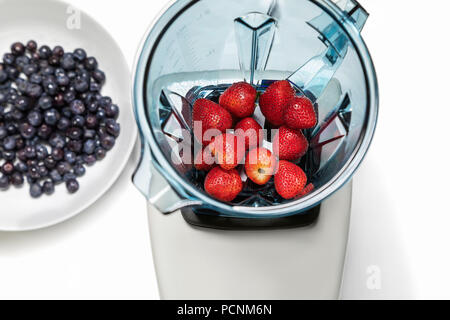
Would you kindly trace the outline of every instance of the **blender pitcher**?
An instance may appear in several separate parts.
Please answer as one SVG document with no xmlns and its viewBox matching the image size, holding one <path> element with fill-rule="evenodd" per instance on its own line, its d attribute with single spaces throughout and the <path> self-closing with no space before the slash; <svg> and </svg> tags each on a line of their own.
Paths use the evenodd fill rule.
<svg viewBox="0 0 450 320">
<path fill-rule="evenodd" d="M 148 214 L 153 253 L 161 298 L 166 299 L 337 299 L 339 295 L 348 235 L 352 195 L 351 178 L 367 152 L 375 130 L 378 111 L 378 92 L 376 76 L 370 55 L 360 35 L 369 14 L 354 0 L 179 0 L 171 3 L 151 27 L 146 36 L 136 65 L 134 83 L 134 105 L 142 143 L 142 157 L 132 181 L 148 200 Z M 246 81 L 261 92 L 274 81 L 288 79 L 299 95 L 305 95 L 315 104 L 318 120 L 316 127 L 306 132 L 310 142 L 310 149 L 300 164 L 315 187 L 313 192 L 297 200 L 285 201 L 275 194 L 272 184 L 257 190 L 245 184 L 243 193 L 231 203 L 218 202 L 202 190 L 203 176 L 182 159 L 180 144 L 190 139 L 192 106 L 198 98 L 215 99 L 234 82 Z M 264 119 L 258 108 L 254 116 L 264 125 Z"/>
</svg>

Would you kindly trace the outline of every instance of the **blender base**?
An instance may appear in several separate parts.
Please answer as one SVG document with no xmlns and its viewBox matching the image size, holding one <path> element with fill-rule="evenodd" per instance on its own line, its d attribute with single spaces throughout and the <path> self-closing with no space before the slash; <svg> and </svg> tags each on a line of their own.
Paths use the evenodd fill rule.
<svg viewBox="0 0 450 320">
<path fill-rule="evenodd" d="M 317 221 L 312 225 L 302 228 L 275 230 L 231 231 L 194 227 L 185 221 L 180 211 L 170 215 L 164 215 L 149 204 L 149 223 L 153 254 L 161 298 L 178 300 L 203 299 L 224 300 L 235 299 L 239 300 L 252 299 L 260 300 L 301 299 L 337 299 L 339 295 L 347 244 L 351 208 L 352 184 L 348 183 L 337 193 L 322 203 Z"/>
</svg>

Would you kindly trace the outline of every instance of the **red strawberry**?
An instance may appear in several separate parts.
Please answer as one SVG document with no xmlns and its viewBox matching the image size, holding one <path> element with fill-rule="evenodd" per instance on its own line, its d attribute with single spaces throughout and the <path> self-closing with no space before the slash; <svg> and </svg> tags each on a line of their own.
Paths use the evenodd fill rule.
<svg viewBox="0 0 450 320">
<path fill-rule="evenodd" d="M 257 148 L 250 151 L 247 156 L 245 166 L 245 170 L 248 177 L 255 183 L 259 185 L 263 185 L 267 183 L 271 178 L 274 172 L 277 162 L 276 158 L 269 149 L 261 148 Z"/>
<path fill-rule="evenodd" d="M 243 143 L 244 142 L 240 142 L 237 136 L 233 134 L 226 133 L 216 137 L 213 142 L 207 147 L 210 148 L 216 159 L 216 163 L 220 165 L 223 169 L 228 170 L 233 169 L 239 165 L 245 155 L 245 147 Z"/>
<path fill-rule="evenodd" d="M 247 150 L 257 147 L 261 144 L 264 138 L 264 133 L 262 128 L 257 121 L 252 118 L 245 118 L 238 123 L 235 128 L 235 133 L 238 137 L 246 139 L 245 140 L 246 151 Z"/>
<path fill-rule="evenodd" d="M 298 166 L 288 161 L 280 160 L 278 171 L 275 175 L 275 188 L 278 194 L 282 197 L 287 200 L 292 199 L 299 195 L 304 189 L 306 185 L 307 181 L 307 177 L 304 171 Z"/>
<path fill-rule="evenodd" d="M 194 133 L 198 141 L 205 145 L 212 141 L 212 138 L 217 135 L 224 132 L 228 129 L 232 128 L 233 124 L 232 118 L 229 112 L 219 105 L 207 99 L 198 99 L 195 103 L 193 109 Z M 200 128 L 200 124 L 201 122 L 201 131 Z"/>
<path fill-rule="evenodd" d="M 307 97 L 295 97 L 286 107 L 284 111 L 284 116 L 283 118 L 286 125 L 293 129 L 309 129 L 314 127 L 317 123 L 317 119 L 313 104 Z"/>
<path fill-rule="evenodd" d="M 225 170 L 220 167 L 215 167 L 210 171 L 206 177 L 204 184 L 205 191 L 210 195 L 215 198 L 221 201 L 229 202 L 235 199 L 239 194 L 242 191 L 243 185 L 240 175 L 236 169 L 230 170 Z"/>
<path fill-rule="evenodd" d="M 315 188 L 315 186 L 311 183 L 307 185 L 298 196 L 298 197 L 302 197 L 307 195 L 312 192 Z"/>
<path fill-rule="evenodd" d="M 275 136 L 273 142 L 273 148 L 274 152 L 278 157 L 281 160 L 295 161 L 298 160 L 305 155 L 309 147 L 308 141 L 301 131 L 297 130 L 291 129 L 285 126 L 279 128 L 278 132 Z"/>
<path fill-rule="evenodd" d="M 259 103 L 261 110 L 263 114 L 270 123 L 275 126 L 279 126 L 284 124 L 283 114 L 285 108 L 288 104 L 295 96 L 295 92 L 287 80 L 275 82 L 267 88 L 264 94 L 261 95 L 259 99 Z"/>
<path fill-rule="evenodd" d="M 209 171 L 214 167 L 215 163 L 215 158 L 211 150 L 208 145 L 207 147 L 197 153 L 194 164 L 196 169 L 200 171 Z"/>
<path fill-rule="evenodd" d="M 221 96 L 219 100 L 219 104 L 226 109 L 233 115 L 239 118 L 243 118 L 251 116 L 254 112 L 256 106 L 255 105 L 257 94 L 256 88 L 245 82 L 240 82 L 234 84 L 225 91 Z"/>
</svg>

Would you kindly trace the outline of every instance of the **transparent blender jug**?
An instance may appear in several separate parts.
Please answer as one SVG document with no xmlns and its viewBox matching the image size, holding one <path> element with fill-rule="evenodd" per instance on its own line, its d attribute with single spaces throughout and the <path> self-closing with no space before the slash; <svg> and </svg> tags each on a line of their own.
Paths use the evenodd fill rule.
<svg viewBox="0 0 450 320">
<path fill-rule="evenodd" d="M 149 200 L 148 215 L 153 254 L 161 297 L 171 299 L 334 299 L 339 296 L 349 228 L 352 196 L 350 179 L 366 154 L 375 130 L 378 107 L 377 81 L 371 59 L 360 33 L 369 14 L 355 1 L 350 0 L 180 0 L 171 4 L 152 26 L 143 44 L 135 72 L 134 95 L 135 110 L 142 141 L 142 159 L 134 177 L 134 183 Z M 234 201 L 227 203 L 216 201 L 203 191 L 204 175 L 196 171 L 190 161 L 184 161 L 184 156 L 195 154 L 183 144 L 192 141 L 192 107 L 197 98 L 216 100 L 231 84 L 245 80 L 262 93 L 273 81 L 287 79 L 299 95 L 305 95 L 314 102 L 318 118 L 318 126 L 305 132 L 311 146 L 299 164 L 315 187 L 313 192 L 301 198 L 288 201 L 280 198 L 274 190 L 273 181 L 262 187 L 253 185 L 241 168 L 244 189 Z M 272 129 L 257 106 L 254 117 L 266 129 Z M 264 145 L 270 148 L 273 135 L 268 135 Z"/>
<path fill-rule="evenodd" d="M 162 213 L 170 213 L 189 206 L 197 213 L 223 217 L 272 219 L 300 215 L 308 212 L 337 191 L 350 179 L 366 154 L 375 130 L 378 108 L 378 93 L 376 77 L 370 56 L 360 34 L 369 14 L 354 0 L 180 0 L 173 3 L 152 27 L 143 45 L 136 69 L 134 88 L 135 111 L 142 138 L 142 159 L 133 181 L 154 206 Z M 288 79 L 299 95 L 305 95 L 314 101 L 318 116 L 318 126 L 305 133 L 310 140 L 310 149 L 301 164 L 315 188 L 313 192 L 300 199 L 287 201 L 276 195 L 271 184 L 259 189 L 246 180 L 243 193 L 233 203 L 223 203 L 212 198 L 202 190 L 203 176 L 182 160 L 180 145 L 191 139 L 192 123 L 191 115 L 193 103 L 200 98 L 217 99 L 223 91 L 233 83 L 245 80 L 262 92 L 272 81 Z M 255 116 L 266 128 L 271 129 L 257 108 Z"/>
</svg>

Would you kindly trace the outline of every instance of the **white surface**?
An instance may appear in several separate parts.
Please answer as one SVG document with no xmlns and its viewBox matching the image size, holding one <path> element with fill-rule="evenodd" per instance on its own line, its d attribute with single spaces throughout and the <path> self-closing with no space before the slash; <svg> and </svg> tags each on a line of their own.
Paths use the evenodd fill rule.
<svg viewBox="0 0 450 320">
<path fill-rule="evenodd" d="M 33 230 L 53 225 L 70 218 L 86 209 L 102 196 L 112 185 L 121 173 L 128 160 L 132 150 L 137 134 L 137 130 L 132 112 L 131 93 L 123 88 L 130 88 L 129 69 L 119 47 L 103 28 L 85 14 L 80 22 L 80 29 L 66 30 L 66 20 L 67 4 L 58 1 L 34 0 L 34 7 L 28 6 L 29 0 L 10 0 L 1 2 L 0 21 L 0 53 L 8 52 L 11 44 L 17 41 L 25 43 L 32 38 L 40 45 L 46 44 L 50 46 L 61 45 L 67 50 L 72 51 L 79 47 L 84 48 L 90 56 L 95 56 L 99 62 L 99 67 L 107 74 L 107 81 L 102 91 L 103 95 L 112 97 L 114 103 L 120 106 L 120 113 L 118 121 L 121 125 L 121 133 L 113 150 L 109 151 L 106 158 L 92 167 L 87 167 L 87 174 L 79 179 L 80 189 L 76 194 L 72 195 L 68 193 L 64 185 L 57 186 L 55 194 L 50 197 L 44 195 L 38 199 L 34 199 L 29 196 L 29 188 L 28 184 L 19 189 L 11 188 L 6 192 L 0 192 L 0 202 L 4 208 L 0 210 L 0 231 L 18 231 Z"/>
<path fill-rule="evenodd" d="M 149 221 L 152 244 L 160 287 L 161 298 L 190 300 L 195 299 L 238 299 L 242 300 L 255 299 L 269 300 L 288 299 L 337 299 L 339 295 L 348 236 L 352 192 L 349 184 L 323 203 L 318 221 L 311 226 L 299 229 L 263 231 L 227 231 L 193 227 L 185 223 L 180 211 L 172 215 L 163 215 L 152 206 L 149 206 Z"/>
<path fill-rule="evenodd" d="M 448 43 L 445 39 L 450 26 L 449 5 L 446 1 L 432 0 L 425 2 L 401 0 L 394 1 L 360 0 L 371 14 L 363 33 L 376 65 L 380 83 L 381 105 L 379 124 L 374 143 L 365 162 L 354 181 L 353 212 L 348 255 L 343 288 L 343 298 L 449 298 L 450 276 L 450 257 L 448 253 L 450 216 L 447 193 L 450 174 L 446 163 L 449 156 L 447 147 L 450 112 L 446 98 L 448 90 Z M 20 234 L 0 233 L 0 298 L 158 298 L 148 236 L 145 201 L 131 185 L 130 180 L 133 164 L 131 164 L 108 195 L 86 212 L 61 225 L 45 230 Z M 120 44 L 130 65 L 134 59 L 136 48 L 150 21 L 163 6 L 164 0 L 143 1 L 139 0 L 109 1 L 105 9 L 105 1 L 72 0 L 101 23 Z M 375 270 L 380 276 L 381 290 L 366 284 Z"/>
</svg>

